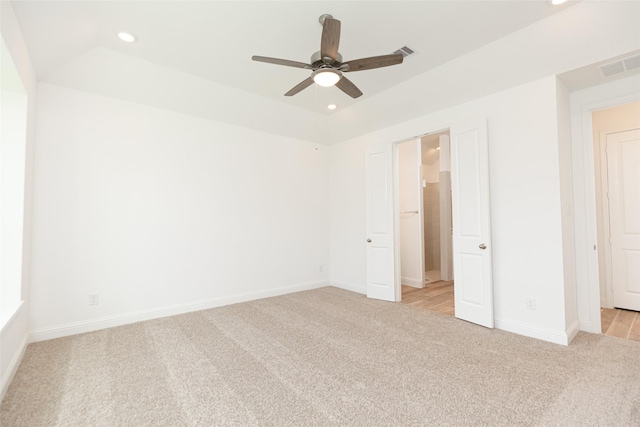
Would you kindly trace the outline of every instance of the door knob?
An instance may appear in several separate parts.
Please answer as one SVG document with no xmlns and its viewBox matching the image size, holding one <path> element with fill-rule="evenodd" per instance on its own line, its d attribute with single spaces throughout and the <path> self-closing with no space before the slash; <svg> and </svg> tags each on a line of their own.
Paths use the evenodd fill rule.
<svg viewBox="0 0 640 427">
<path fill-rule="evenodd" d="M 486 249 L 487 245 L 486 247 L 486 244 L 483 243 L 479 245 L 479 248 L 483 250 Z"/>
<path fill-rule="evenodd" d="M 367 238 L 367 243 L 371 243 L 372 240 L 369 238 L 368 240 Z"/>
</svg>

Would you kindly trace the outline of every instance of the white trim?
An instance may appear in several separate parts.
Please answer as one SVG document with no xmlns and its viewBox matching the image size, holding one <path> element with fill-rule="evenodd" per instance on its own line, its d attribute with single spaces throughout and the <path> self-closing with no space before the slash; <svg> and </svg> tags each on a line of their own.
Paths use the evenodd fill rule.
<svg viewBox="0 0 640 427">
<path fill-rule="evenodd" d="M 594 330 L 593 324 L 590 322 L 586 322 L 580 321 L 579 324 L 579 330 L 582 331 L 592 333 L 596 333 L 600 334 L 602 332 L 599 330 Z"/>
<path fill-rule="evenodd" d="M 262 291 L 253 292 L 183 304 L 116 315 L 95 319 L 65 324 L 33 331 L 29 335 L 29 342 L 35 342 L 104 329 L 153 319 L 176 315 L 244 302 L 296 292 L 329 286 L 328 281 L 316 281 Z"/>
<path fill-rule="evenodd" d="M 600 201 L 601 217 L 602 221 L 597 221 L 597 227 L 601 228 L 603 239 L 600 245 L 601 253 L 603 257 L 605 270 L 604 278 L 604 282 L 605 293 L 604 298 L 608 304 L 601 306 L 609 308 L 614 308 L 609 302 L 613 303 L 612 278 L 612 262 L 611 245 L 610 222 L 609 185 L 609 171 L 607 147 L 607 137 L 610 131 L 601 131 L 598 136 L 598 141 L 593 141 L 599 153 L 600 171 L 600 182 L 596 182 L 596 191 L 600 191 Z M 600 282 L 599 284 L 601 288 L 604 285 Z"/>
<path fill-rule="evenodd" d="M 566 332 L 567 338 L 567 345 L 571 343 L 576 336 L 580 330 L 580 323 L 577 319 L 567 330 Z"/>
<path fill-rule="evenodd" d="M 412 278 L 404 277 L 405 276 L 401 277 L 401 284 L 417 288 L 424 288 L 424 282 L 418 278 Z"/>
<path fill-rule="evenodd" d="M 597 229 L 595 195 L 596 187 L 594 165 L 594 146 L 592 124 L 592 115 L 594 111 L 612 107 L 640 100 L 640 95 L 637 91 L 638 76 L 571 93 L 572 160 L 574 188 L 574 208 L 575 250 L 578 263 L 587 267 L 576 270 L 582 274 L 578 279 L 578 301 L 584 301 L 586 312 L 581 313 L 580 322 L 581 330 L 593 333 L 601 333 L 600 309 L 601 305 L 598 254 L 601 248 L 597 247 Z M 580 204 L 576 198 L 581 192 L 584 199 Z"/>
<path fill-rule="evenodd" d="M 0 402 L 2 401 L 8 388 L 16 373 L 21 362 L 27 347 L 28 343 L 28 335 L 25 335 L 20 343 L 18 350 L 15 353 L 8 365 L 6 370 L 3 376 L 0 380 Z"/>
<path fill-rule="evenodd" d="M 366 285 L 360 285 L 337 281 L 331 281 L 330 286 L 357 293 L 366 295 L 367 292 Z"/>
<path fill-rule="evenodd" d="M 0 334 L 4 332 L 7 327 L 9 327 L 17 316 L 24 304 L 24 300 L 21 300 L 12 313 L 6 320 L 2 325 L 0 329 Z"/>
<path fill-rule="evenodd" d="M 568 332 L 545 329 L 529 325 L 519 322 L 510 321 L 494 318 L 494 328 L 541 340 L 553 343 L 567 346 L 570 341 Z M 573 334 L 573 328 L 577 328 L 579 324 L 576 321 L 570 328 Z M 576 329 L 574 336 L 577 331 Z"/>
<path fill-rule="evenodd" d="M 28 334 L 24 334 L 18 346 L 6 368 L 6 370 L 0 379 L 0 403 L 9 387 L 9 386 L 16 373 L 24 355 L 28 342 Z M 22 314 L 26 316 L 26 312 L 21 314 L 22 310 L 26 310 L 26 306 L 24 300 L 21 300 L 15 309 L 2 326 L 0 333 L 0 339 L 5 333 L 19 315 Z"/>
</svg>

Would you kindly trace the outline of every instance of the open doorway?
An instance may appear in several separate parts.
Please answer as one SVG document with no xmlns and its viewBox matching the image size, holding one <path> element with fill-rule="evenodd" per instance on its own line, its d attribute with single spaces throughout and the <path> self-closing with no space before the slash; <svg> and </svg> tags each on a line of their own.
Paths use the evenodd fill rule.
<svg viewBox="0 0 640 427">
<path fill-rule="evenodd" d="M 592 112 L 592 118 L 595 179 L 596 183 L 596 214 L 598 245 L 601 249 L 598 253 L 602 333 L 640 342 L 640 102 L 635 102 Z"/>
<path fill-rule="evenodd" d="M 398 211 L 400 237 L 401 299 L 403 303 L 450 315 L 455 315 L 453 268 L 452 233 L 452 212 L 450 162 L 450 134 L 445 130 L 401 143 L 398 147 L 398 192 L 399 196 Z"/>
<path fill-rule="evenodd" d="M 455 270 L 454 302 L 455 317 L 473 323 L 489 328 L 494 328 L 492 271 L 492 249 L 489 186 L 489 172 L 487 118 L 477 118 L 470 120 L 454 123 L 449 127 L 450 143 L 447 148 L 449 161 L 440 164 L 450 164 L 451 189 L 452 244 L 453 254 L 452 264 Z M 415 219 L 415 214 L 409 212 L 418 210 L 417 218 L 422 218 L 422 203 L 400 207 L 399 194 L 400 169 L 398 155 L 402 142 L 394 143 L 381 142 L 367 146 L 365 163 L 366 241 L 366 283 L 367 297 L 387 301 L 398 302 L 402 300 L 402 263 L 406 264 L 408 256 L 406 251 L 401 251 L 401 210 Z M 424 238 L 422 233 L 405 233 L 420 244 L 417 261 L 410 264 L 419 266 L 415 277 L 424 277 Z M 421 170 L 421 155 L 417 156 L 417 150 L 421 150 L 421 136 L 400 141 L 413 141 L 414 164 L 407 170 L 414 171 Z M 415 173 L 410 180 L 417 189 L 421 186 L 421 174 Z M 424 289 L 423 278 L 414 287 Z M 440 157 L 444 158 L 444 146 L 440 146 Z M 423 195 L 420 190 L 408 194 Z M 414 222 L 419 227 L 423 227 L 422 221 Z"/>
</svg>

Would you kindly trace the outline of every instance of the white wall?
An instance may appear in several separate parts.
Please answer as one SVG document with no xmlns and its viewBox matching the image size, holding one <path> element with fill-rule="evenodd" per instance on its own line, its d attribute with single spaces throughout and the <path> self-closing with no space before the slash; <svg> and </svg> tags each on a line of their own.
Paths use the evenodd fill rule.
<svg viewBox="0 0 640 427">
<path fill-rule="evenodd" d="M 24 201 L 22 239 L 22 267 L 20 289 L 20 296 L 23 302 L 18 305 L 12 315 L 2 315 L 6 322 L 2 326 L 0 334 L 0 399 L 2 398 L 19 364 L 27 344 L 28 332 L 28 309 L 30 274 L 31 226 L 32 184 L 35 114 L 36 80 L 25 43 L 10 2 L 2 1 L 0 5 L 0 28 L 3 40 L 10 55 L 20 80 L 20 84 L 27 96 L 27 107 L 26 138 L 24 150 Z"/>
<path fill-rule="evenodd" d="M 328 178 L 328 154 L 323 146 L 145 106 L 40 83 L 39 92 L 33 233 L 34 242 L 31 311 L 31 328 L 34 341 L 149 318 L 328 284 L 329 258 Z M 100 293 L 100 305 L 89 306 L 90 293 Z"/>
<path fill-rule="evenodd" d="M 565 311 L 561 198 L 557 119 L 557 87 L 555 77 L 548 77 L 527 84 L 413 120 L 333 146 L 330 151 L 331 167 L 331 280 L 334 285 L 352 289 L 363 289 L 365 285 L 365 252 L 364 153 L 368 144 L 399 141 L 409 136 L 448 128 L 453 123 L 484 116 L 488 118 L 493 256 L 494 300 L 496 325 L 500 328 L 555 342 L 567 343 Z M 525 309 L 525 297 L 535 297 L 538 308 L 534 311 Z"/>
<path fill-rule="evenodd" d="M 570 94 L 571 116 L 571 138 L 573 187 L 574 223 L 578 314 L 581 330 L 600 334 L 600 291 L 599 284 L 597 224 L 596 217 L 596 183 L 594 171 L 595 166 L 593 148 L 592 112 L 597 110 L 640 100 L 640 76 L 636 75 L 631 77 L 575 92 Z"/>
<path fill-rule="evenodd" d="M 421 226 L 423 214 L 421 193 L 422 189 L 419 165 L 421 161 L 421 140 L 415 139 L 398 145 L 397 157 L 399 170 L 398 178 L 399 200 L 399 214 L 401 269 L 401 278 L 402 284 L 420 288 L 424 287 L 423 272 L 423 230 Z"/>
</svg>

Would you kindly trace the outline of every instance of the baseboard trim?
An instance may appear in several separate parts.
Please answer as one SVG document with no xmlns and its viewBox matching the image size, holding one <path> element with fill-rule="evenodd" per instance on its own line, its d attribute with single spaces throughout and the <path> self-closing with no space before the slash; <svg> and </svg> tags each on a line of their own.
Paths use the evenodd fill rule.
<svg viewBox="0 0 640 427">
<path fill-rule="evenodd" d="M 358 285 L 345 282 L 335 281 L 331 281 L 330 285 L 334 287 L 366 295 L 366 286 Z"/>
<path fill-rule="evenodd" d="M 594 327 L 594 323 L 590 321 L 580 321 L 579 324 L 580 331 L 581 331 L 600 334 L 601 332 L 599 329 Z"/>
<path fill-rule="evenodd" d="M 192 312 L 265 298 L 272 297 L 329 286 L 328 281 L 316 281 L 262 291 L 252 292 L 225 297 L 215 298 L 192 303 L 183 304 L 110 316 L 84 321 L 70 323 L 32 331 L 29 335 L 29 342 L 36 342 L 105 329 L 133 323 Z"/>
<path fill-rule="evenodd" d="M 12 313 L 6 318 L 2 318 L 0 321 L 2 326 L 1 325 L 0 333 L 4 333 L 5 329 L 9 328 L 15 319 L 19 314 L 23 307 L 25 302 L 26 301 L 22 300 L 16 305 L 18 306 L 13 307 L 13 310 L 9 309 L 8 311 Z"/>
<path fill-rule="evenodd" d="M 495 328 L 506 331 L 529 337 L 553 343 L 567 346 L 570 341 L 568 338 L 567 332 L 563 331 L 558 331 L 541 328 L 514 321 L 509 321 L 501 319 L 494 319 Z"/>
<path fill-rule="evenodd" d="M 29 336 L 25 335 L 21 341 L 19 347 L 18 351 L 14 354 L 11 360 L 8 365 L 6 372 L 0 380 L 0 401 L 1 403 L 16 373 L 25 353 L 27 346 L 29 342 Z"/>
<path fill-rule="evenodd" d="M 405 285 L 417 288 L 423 288 L 424 286 L 424 282 L 419 279 L 405 277 L 401 277 L 401 283 Z"/>
<path fill-rule="evenodd" d="M 567 345 L 571 343 L 572 341 L 576 336 L 580 330 L 580 323 L 577 319 L 567 330 L 566 332 L 567 338 Z"/>
</svg>

